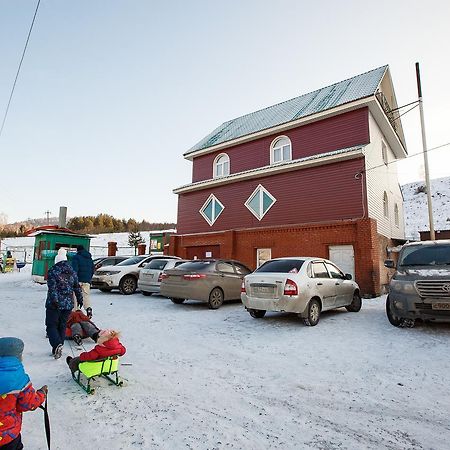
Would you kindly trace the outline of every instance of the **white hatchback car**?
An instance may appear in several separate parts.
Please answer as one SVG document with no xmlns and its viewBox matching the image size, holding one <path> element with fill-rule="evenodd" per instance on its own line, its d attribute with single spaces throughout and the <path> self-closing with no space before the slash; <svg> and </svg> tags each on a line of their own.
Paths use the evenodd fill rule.
<svg viewBox="0 0 450 450">
<path fill-rule="evenodd" d="M 328 260 L 320 258 L 302 257 L 288 257 L 269 260 L 251 274 L 245 276 L 241 290 L 241 300 L 253 318 L 262 318 L 269 311 L 287 312 L 298 313 L 306 325 L 313 326 L 319 322 L 320 312 L 345 306 L 348 311 L 357 312 L 361 309 L 361 300 L 359 287 L 357 283 L 351 280 L 351 275 L 343 273 L 335 264 Z"/>
<path fill-rule="evenodd" d="M 91 286 L 94 288 L 98 288 L 104 292 L 109 292 L 113 289 L 119 289 L 122 294 L 127 295 L 132 294 L 136 291 L 138 282 L 139 272 L 145 265 L 154 259 L 179 259 L 178 257 L 161 255 L 143 255 L 131 257 L 114 266 L 104 266 L 97 270 L 92 277 Z"/>
</svg>

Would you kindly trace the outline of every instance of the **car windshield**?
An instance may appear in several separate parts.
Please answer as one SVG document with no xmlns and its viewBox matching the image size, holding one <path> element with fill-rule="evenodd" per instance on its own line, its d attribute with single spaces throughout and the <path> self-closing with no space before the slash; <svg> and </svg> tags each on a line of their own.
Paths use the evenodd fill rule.
<svg viewBox="0 0 450 450">
<path fill-rule="evenodd" d="M 421 245 L 406 247 L 405 246 L 400 257 L 399 264 L 401 266 L 421 266 L 428 265 L 432 266 L 441 265 L 450 265 L 450 244 L 437 244 L 435 245 Z"/>
<path fill-rule="evenodd" d="M 261 272 L 282 273 L 295 273 L 299 272 L 305 260 L 289 259 L 284 259 L 280 260 L 271 260 L 266 262 L 254 272 Z"/>
<path fill-rule="evenodd" d="M 168 262 L 168 260 L 158 259 L 154 259 L 147 264 L 145 265 L 145 269 L 150 269 L 163 270 L 167 264 Z"/>
<path fill-rule="evenodd" d="M 215 262 L 216 261 L 191 261 L 179 265 L 177 268 L 178 269 L 189 271 L 205 271 L 214 266 Z"/>
<path fill-rule="evenodd" d="M 143 256 L 136 256 L 127 259 L 116 265 L 119 266 L 125 266 L 137 264 L 144 260 L 147 257 Z"/>
</svg>

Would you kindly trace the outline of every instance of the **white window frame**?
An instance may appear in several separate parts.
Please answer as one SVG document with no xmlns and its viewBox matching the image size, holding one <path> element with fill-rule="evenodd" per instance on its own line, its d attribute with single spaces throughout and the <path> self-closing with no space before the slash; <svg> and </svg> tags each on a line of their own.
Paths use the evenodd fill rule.
<svg viewBox="0 0 450 450">
<path fill-rule="evenodd" d="M 383 213 L 385 218 L 389 218 L 389 201 L 388 196 L 386 191 L 384 191 L 383 198 Z"/>
<path fill-rule="evenodd" d="M 272 142 L 270 146 L 270 164 L 279 164 L 288 161 L 292 160 L 292 143 L 289 137 L 284 135 L 280 135 L 282 136 L 277 136 Z M 276 143 L 282 139 L 287 139 L 289 143 L 289 158 L 287 159 L 283 159 L 283 150 L 284 146 L 275 146 Z M 282 159 L 279 161 L 275 161 L 275 150 L 277 150 L 278 149 L 282 150 L 281 151 L 281 155 Z"/>
<path fill-rule="evenodd" d="M 200 209 L 199 212 L 209 225 L 211 226 L 216 222 L 218 218 L 222 213 L 224 211 L 225 207 L 219 199 L 213 194 L 211 194 L 204 203 Z M 212 220 L 210 220 L 208 216 L 203 212 L 203 210 L 211 200 L 212 202 Z M 216 216 L 215 212 L 215 209 L 216 201 L 222 208 L 222 210 Z"/>
<path fill-rule="evenodd" d="M 388 150 L 387 146 L 383 140 L 382 142 L 382 155 L 383 163 L 386 165 L 388 165 Z"/>
<path fill-rule="evenodd" d="M 256 251 L 257 267 L 259 267 L 264 263 L 269 260 L 272 259 L 271 250 L 271 248 L 257 248 Z M 267 255 L 268 253 L 268 258 L 263 256 Z"/>
<path fill-rule="evenodd" d="M 244 205 L 245 205 L 250 212 L 259 220 L 257 221 L 261 221 L 263 218 L 276 202 L 277 201 L 275 197 L 266 189 L 260 183 L 256 188 L 251 194 L 248 198 Z M 259 207 L 260 211 L 259 212 L 263 214 L 260 216 L 255 212 L 253 210 L 250 206 L 251 201 L 258 191 L 261 191 Z M 263 196 L 262 194 L 263 192 L 267 194 L 273 201 L 266 211 L 264 213 L 263 208 Z"/>
<path fill-rule="evenodd" d="M 213 164 L 213 178 L 219 178 L 227 176 L 230 174 L 230 159 L 228 154 L 224 153 L 221 153 L 215 157 Z M 217 167 L 221 167 L 222 174 L 218 175 L 217 172 Z M 227 158 L 225 159 L 227 160 L 219 164 L 218 161 L 223 157 Z M 226 163 L 228 167 L 227 173 L 224 173 L 224 167 Z"/>
<path fill-rule="evenodd" d="M 400 228 L 399 227 L 400 222 L 399 217 L 399 208 L 397 203 L 395 203 L 394 208 L 394 220 L 396 227 Z"/>
</svg>

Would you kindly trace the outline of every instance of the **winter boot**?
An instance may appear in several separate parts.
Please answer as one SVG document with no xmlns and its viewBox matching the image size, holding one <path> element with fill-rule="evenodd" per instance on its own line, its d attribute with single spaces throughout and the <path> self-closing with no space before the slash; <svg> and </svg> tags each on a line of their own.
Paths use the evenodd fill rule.
<svg viewBox="0 0 450 450">
<path fill-rule="evenodd" d="M 97 342 L 97 340 L 99 336 L 99 331 L 98 331 L 94 333 L 91 337 L 94 341 L 95 342 Z"/>
<path fill-rule="evenodd" d="M 63 346 L 64 345 L 60 344 L 54 349 L 53 355 L 55 359 L 57 359 L 61 358 L 62 354 Z"/>
<path fill-rule="evenodd" d="M 89 318 L 90 319 L 91 319 L 93 314 L 92 313 L 92 309 L 93 308 L 90 307 L 86 308 L 86 314 Z"/>
<path fill-rule="evenodd" d="M 74 341 L 76 345 L 80 346 L 82 343 L 82 337 L 80 335 L 76 334 L 73 337 L 73 341 Z"/>
</svg>

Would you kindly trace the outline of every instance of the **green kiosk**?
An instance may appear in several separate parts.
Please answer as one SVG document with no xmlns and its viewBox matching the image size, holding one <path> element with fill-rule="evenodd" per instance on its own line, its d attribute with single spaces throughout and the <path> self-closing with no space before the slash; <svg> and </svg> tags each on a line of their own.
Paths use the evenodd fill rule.
<svg viewBox="0 0 450 450">
<path fill-rule="evenodd" d="M 32 267 L 32 279 L 39 283 L 46 283 L 48 271 L 53 265 L 55 257 L 60 248 L 65 248 L 67 252 L 68 261 L 76 254 L 76 245 L 83 245 L 85 249 L 89 250 L 91 237 L 88 235 L 76 233 L 69 229 L 57 226 L 43 226 L 31 230 L 27 235 L 35 237 L 33 266 Z"/>
</svg>

